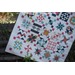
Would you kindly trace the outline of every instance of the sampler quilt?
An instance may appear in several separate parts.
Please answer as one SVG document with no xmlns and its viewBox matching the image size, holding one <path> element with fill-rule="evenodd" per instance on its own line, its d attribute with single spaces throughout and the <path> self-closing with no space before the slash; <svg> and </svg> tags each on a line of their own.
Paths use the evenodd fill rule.
<svg viewBox="0 0 75 75">
<path fill-rule="evenodd" d="M 55 61 L 60 62 L 65 61 L 66 58 L 70 49 L 75 38 L 75 13 L 73 12 L 20 12 L 16 23 L 14 27 L 8 43 L 5 51 L 9 53 L 10 53 L 23 57 L 27 56 L 31 56 L 31 59 L 34 59 L 35 61 L 46 62 L 57 62 Z"/>
</svg>

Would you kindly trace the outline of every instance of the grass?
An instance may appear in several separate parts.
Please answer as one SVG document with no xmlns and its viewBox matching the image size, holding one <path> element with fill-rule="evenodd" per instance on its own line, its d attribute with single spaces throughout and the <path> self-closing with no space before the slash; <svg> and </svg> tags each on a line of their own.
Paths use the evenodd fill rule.
<svg viewBox="0 0 75 75">
<path fill-rule="evenodd" d="M 31 60 L 31 57 L 24 57 L 24 60 L 22 61 L 27 62 L 35 62 L 35 60 Z"/>
</svg>

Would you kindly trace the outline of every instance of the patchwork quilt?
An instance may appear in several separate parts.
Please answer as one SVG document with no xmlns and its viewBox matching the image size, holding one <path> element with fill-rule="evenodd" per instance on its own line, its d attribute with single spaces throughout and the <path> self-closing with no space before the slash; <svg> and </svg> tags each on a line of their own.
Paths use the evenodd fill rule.
<svg viewBox="0 0 75 75">
<path fill-rule="evenodd" d="M 43 62 L 61 62 L 65 61 L 66 58 L 70 49 L 75 38 L 75 13 L 73 12 L 30 12 L 26 13 L 24 12 L 20 12 L 18 18 L 11 35 L 5 51 L 9 53 L 10 53 L 23 57 L 27 56 L 31 56 L 31 59 L 36 61 Z"/>
</svg>

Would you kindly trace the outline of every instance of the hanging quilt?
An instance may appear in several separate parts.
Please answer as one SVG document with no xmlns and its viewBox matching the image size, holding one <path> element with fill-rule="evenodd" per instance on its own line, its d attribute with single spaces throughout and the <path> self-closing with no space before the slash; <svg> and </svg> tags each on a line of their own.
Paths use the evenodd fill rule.
<svg viewBox="0 0 75 75">
<path fill-rule="evenodd" d="M 21 12 L 18 17 L 17 21 L 15 25 L 11 35 L 7 46 L 5 51 L 9 53 L 10 53 L 23 57 L 27 56 L 31 56 L 32 61 L 34 59 L 36 60 L 34 61 L 50 62 L 61 61 L 59 62 L 65 61 L 66 58 L 70 49 L 75 38 L 75 13 L 71 12 L 36 12 L 38 13 L 33 12 L 29 12 L 27 13 Z"/>
</svg>

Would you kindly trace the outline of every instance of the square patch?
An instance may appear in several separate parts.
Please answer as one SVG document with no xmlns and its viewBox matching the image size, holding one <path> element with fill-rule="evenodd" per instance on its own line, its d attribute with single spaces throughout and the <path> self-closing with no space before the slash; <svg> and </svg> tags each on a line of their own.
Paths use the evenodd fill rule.
<svg viewBox="0 0 75 75">
<path fill-rule="evenodd" d="M 47 46 L 46 49 L 51 50 L 53 50 L 53 52 L 56 46 L 58 44 L 52 41 L 49 41 Z"/>
<path fill-rule="evenodd" d="M 70 14 L 66 12 L 62 12 L 61 17 L 60 15 L 60 19 L 66 22 L 68 21 Z"/>
</svg>

